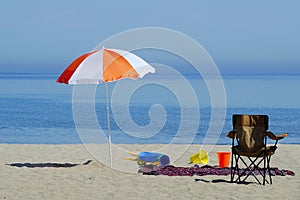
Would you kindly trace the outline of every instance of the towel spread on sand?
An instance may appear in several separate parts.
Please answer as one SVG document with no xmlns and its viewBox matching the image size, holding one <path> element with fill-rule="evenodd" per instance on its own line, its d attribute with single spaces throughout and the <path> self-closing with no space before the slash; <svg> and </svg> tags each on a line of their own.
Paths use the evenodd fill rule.
<svg viewBox="0 0 300 200">
<path fill-rule="evenodd" d="M 145 166 L 141 168 L 140 168 L 138 172 L 143 174 L 146 175 L 157 175 L 178 176 L 191 176 L 195 175 L 199 176 L 212 175 L 223 175 L 225 176 L 230 175 L 231 168 L 229 167 L 225 168 L 221 168 L 213 166 L 206 165 L 201 167 L 197 165 L 196 165 L 192 167 L 177 167 L 170 165 L 168 166 L 163 167 L 159 167 L 153 166 L 154 167 Z M 270 170 L 271 175 L 273 176 L 277 175 L 282 176 L 290 175 L 293 176 L 296 174 L 292 171 L 288 170 L 280 170 L 275 167 L 271 167 Z M 241 175 L 245 170 L 247 171 L 243 174 L 246 175 L 250 173 L 251 172 L 247 169 L 240 169 L 239 172 Z M 256 174 L 260 174 L 259 170 L 260 172 L 264 171 L 260 168 L 254 170 L 255 175 Z"/>
</svg>

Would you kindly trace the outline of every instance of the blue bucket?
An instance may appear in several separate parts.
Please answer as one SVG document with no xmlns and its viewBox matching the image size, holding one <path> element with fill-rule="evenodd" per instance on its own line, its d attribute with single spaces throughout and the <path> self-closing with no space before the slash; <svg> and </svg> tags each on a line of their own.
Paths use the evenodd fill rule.
<svg viewBox="0 0 300 200">
<path fill-rule="evenodd" d="M 170 160 L 168 156 L 163 154 L 152 152 L 141 152 L 138 156 L 139 160 L 147 162 L 159 162 L 160 164 L 160 166 L 166 166 L 170 164 Z"/>
</svg>

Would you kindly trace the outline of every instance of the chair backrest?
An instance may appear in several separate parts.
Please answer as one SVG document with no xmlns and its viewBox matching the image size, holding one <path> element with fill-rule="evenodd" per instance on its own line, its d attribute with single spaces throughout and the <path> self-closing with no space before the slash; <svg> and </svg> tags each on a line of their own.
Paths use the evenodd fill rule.
<svg viewBox="0 0 300 200">
<path fill-rule="evenodd" d="M 265 134 L 268 129 L 268 116 L 266 115 L 238 115 L 234 114 L 232 118 L 233 122 L 233 128 L 237 133 L 236 137 L 238 142 L 239 149 L 244 152 L 255 152 L 259 150 L 265 146 Z"/>
</svg>

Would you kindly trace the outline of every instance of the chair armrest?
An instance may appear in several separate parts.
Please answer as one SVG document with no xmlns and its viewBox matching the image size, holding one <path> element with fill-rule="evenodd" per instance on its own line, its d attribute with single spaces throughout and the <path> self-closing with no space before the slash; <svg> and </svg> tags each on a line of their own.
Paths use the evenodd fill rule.
<svg viewBox="0 0 300 200">
<path fill-rule="evenodd" d="M 237 133 L 235 132 L 237 131 L 229 131 L 231 132 L 227 132 L 226 135 L 228 137 L 232 139 L 234 139 L 235 138 Z"/>
<path fill-rule="evenodd" d="M 277 135 L 277 136 L 272 133 L 271 131 L 267 131 L 266 133 L 269 138 L 273 140 L 279 140 L 284 138 L 289 135 L 288 134 L 288 133 L 281 134 Z"/>
</svg>

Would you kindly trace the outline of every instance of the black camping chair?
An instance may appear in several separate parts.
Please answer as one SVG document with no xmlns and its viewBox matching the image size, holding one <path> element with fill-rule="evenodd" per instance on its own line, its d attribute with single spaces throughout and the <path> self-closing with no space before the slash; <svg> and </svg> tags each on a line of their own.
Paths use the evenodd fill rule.
<svg viewBox="0 0 300 200">
<path fill-rule="evenodd" d="M 231 168 L 231 182 L 245 182 L 249 176 L 253 176 L 259 184 L 265 185 L 266 182 L 272 185 L 272 179 L 270 169 L 270 162 L 271 156 L 275 154 L 277 147 L 278 140 L 282 139 L 288 135 L 288 133 L 281 134 L 276 137 L 272 132 L 268 131 L 268 120 L 269 120 L 267 115 L 239 115 L 235 114 L 232 117 L 233 130 L 227 133 L 227 137 L 232 138 L 232 145 Z M 275 141 L 275 144 L 271 146 L 267 146 L 267 137 Z M 241 165 L 243 165 L 247 168 L 243 169 L 242 170 Z M 269 180 L 267 180 L 267 175 L 269 175 Z"/>
</svg>

